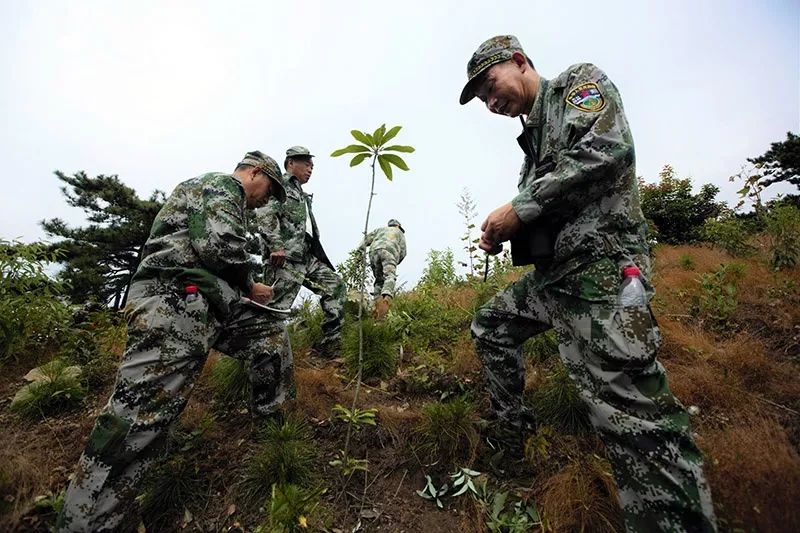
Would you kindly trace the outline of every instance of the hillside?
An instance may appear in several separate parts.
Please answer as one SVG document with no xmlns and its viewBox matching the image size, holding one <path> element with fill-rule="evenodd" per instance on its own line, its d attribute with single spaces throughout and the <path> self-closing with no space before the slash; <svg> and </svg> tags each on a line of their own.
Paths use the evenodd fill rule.
<svg viewBox="0 0 800 533">
<path fill-rule="evenodd" d="M 366 322 L 366 368 L 357 411 L 353 413 L 355 327 L 351 316 L 341 357 L 331 362 L 312 357 L 309 347 L 319 332 L 319 312 L 306 305 L 290 328 L 295 356 L 297 394 L 286 423 L 265 429 L 252 423 L 244 400 L 246 385 L 240 365 L 220 354 L 212 353 L 179 426 L 170 438 L 170 453 L 143 490 L 138 517 L 147 531 L 251 531 L 263 523 L 300 527 L 292 508 L 316 531 L 395 531 L 529 531 L 537 518 L 551 531 L 621 531 L 621 517 L 602 444 L 594 437 L 550 337 L 541 337 L 526 344 L 527 377 L 526 400 L 539 415 L 537 433 L 528 440 L 525 462 L 510 464 L 499 459 L 481 437 L 481 419 L 489 405 L 468 329 L 474 309 L 519 272 L 510 271 L 489 280 L 419 288 L 396 297 L 390 317 L 383 323 Z M 690 410 L 698 444 L 704 456 L 721 530 L 800 531 L 800 280 L 800 266 L 774 273 L 760 255 L 736 259 L 717 249 L 698 246 L 658 246 L 654 259 L 655 309 L 665 340 L 660 356 L 674 393 Z M 106 311 L 74 318 L 70 334 L 71 363 L 83 364 L 82 385 L 88 392 L 83 402 L 56 401 L 64 410 L 45 410 L 24 416 L 7 408 L 30 369 L 65 351 L 63 344 L 3 364 L 0 384 L 0 529 L 46 532 L 93 423 L 112 386 L 115 364 L 124 347 L 124 326 Z M 473 470 L 477 494 L 454 495 L 452 473 L 465 466 Z M 440 499 L 443 509 L 416 493 L 426 487 L 426 475 L 437 489 L 446 482 L 452 487 Z M 295 483 L 288 489 L 273 494 L 271 485 L 280 479 Z"/>
</svg>

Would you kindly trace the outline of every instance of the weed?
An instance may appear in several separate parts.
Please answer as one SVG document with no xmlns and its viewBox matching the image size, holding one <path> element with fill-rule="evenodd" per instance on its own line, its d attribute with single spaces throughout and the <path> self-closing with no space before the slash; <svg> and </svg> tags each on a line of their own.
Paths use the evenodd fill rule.
<svg viewBox="0 0 800 533">
<path fill-rule="evenodd" d="M 363 318 L 363 364 L 362 379 L 373 377 L 387 378 L 394 374 L 396 367 L 396 363 L 398 347 L 397 337 L 392 328 L 381 322 L 377 322 L 371 319 Z M 349 373 L 354 376 L 358 373 L 359 353 L 359 332 L 357 324 L 349 324 L 345 329 L 343 336 L 342 350 Z"/>
<path fill-rule="evenodd" d="M 551 426 L 569 434 L 580 435 L 588 433 L 591 427 L 588 416 L 588 408 L 581 398 L 577 388 L 571 379 L 565 366 L 558 360 L 554 358 L 554 366 L 547 372 L 545 380 L 529 395 L 532 409 L 540 423 Z"/>
<path fill-rule="evenodd" d="M 542 521 L 534 503 L 521 500 L 517 500 L 513 503 L 508 502 L 509 493 L 503 491 L 491 492 L 484 483 L 477 492 L 476 500 L 483 511 L 486 529 L 492 533 L 525 533 L 542 526 Z"/>
<path fill-rule="evenodd" d="M 695 299 L 692 306 L 693 313 L 703 319 L 708 321 L 712 329 L 722 330 L 727 326 L 738 305 L 738 283 L 744 275 L 744 265 L 740 263 L 729 263 L 721 265 L 715 272 L 702 274 L 697 280 L 700 287 L 700 293 Z"/>
<path fill-rule="evenodd" d="M 349 477 L 357 471 L 367 471 L 368 467 L 368 461 L 365 459 L 357 459 L 347 454 L 344 450 L 340 450 L 337 455 L 336 459 L 330 461 L 328 465 L 338 468 L 344 477 Z"/>
<path fill-rule="evenodd" d="M 443 251 L 430 250 L 427 257 L 427 263 L 424 269 L 418 285 L 420 288 L 441 287 L 445 287 L 453 285 L 459 281 L 456 271 L 453 252 L 449 248 Z"/>
<path fill-rule="evenodd" d="M 298 350 L 307 349 L 320 343 L 324 337 L 322 330 L 322 324 L 324 317 L 321 307 L 311 300 L 306 298 L 302 303 L 297 313 L 297 318 L 293 320 L 288 329 L 293 350 Z"/>
<path fill-rule="evenodd" d="M 449 465 L 471 463 L 474 459 L 479 437 L 474 423 L 475 413 L 473 404 L 465 397 L 461 396 L 444 403 L 431 403 L 424 406 L 423 411 L 423 419 L 420 430 L 423 448 L 428 450 L 433 461 L 441 461 Z"/>
<path fill-rule="evenodd" d="M 211 370 L 209 378 L 209 383 L 216 399 L 226 405 L 238 404 L 249 400 L 251 392 L 251 381 L 244 364 L 238 359 L 223 355 L 220 355 Z"/>
<path fill-rule="evenodd" d="M 449 489 L 448 484 L 444 484 L 437 489 L 430 475 L 425 475 L 426 483 L 424 489 L 416 491 L 417 495 L 427 500 L 435 502 L 436 506 L 440 509 L 444 507 L 442 499 Z"/>
<path fill-rule="evenodd" d="M 71 365 L 63 359 L 56 359 L 32 370 L 24 377 L 31 382 L 18 391 L 14 397 L 10 406 L 11 410 L 29 418 L 40 417 L 44 418 L 59 411 L 72 407 L 80 403 L 87 394 L 80 380 L 81 374 L 80 367 Z"/>
<path fill-rule="evenodd" d="M 38 513 L 43 514 L 50 514 L 57 516 L 62 510 L 64 503 L 66 489 L 62 489 L 60 492 L 54 493 L 50 491 L 46 494 L 38 496 L 34 499 L 34 506 Z"/>
<path fill-rule="evenodd" d="M 543 363 L 558 355 L 558 342 L 556 337 L 555 330 L 551 329 L 545 332 L 528 339 L 523 346 L 523 354 L 529 359 L 538 363 Z"/>
<path fill-rule="evenodd" d="M 772 267 L 777 270 L 794 267 L 800 259 L 800 209 L 793 206 L 787 205 L 774 208 L 767 217 L 767 233 L 770 238 L 770 251 Z"/>
<path fill-rule="evenodd" d="M 269 502 L 269 513 L 267 521 L 256 529 L 255 533 L 293 533 L 301 531 L 308 531 L 309 525 L 309 516 L 314 512 L 325 489 L 308 489 L 292 484 L 273 484 L 271 491 L 271 496 Z"/>
<path fill-rule="evenodd" d="M 742 221 L 734 216 L 732 215 L 716 219 L 707 219 L 702 228 L 702 235 L 705 240 L 712 243 L 725 251 L 732 256 L 737 257 L 743 257 L 751 255 L 757 250 L 747 242 L 750 235 L 748 229 Z"/>
<path fill-rule="evenodd" d="M 246 463 L 240 485 L 242 495 L 247 504 L 257 504 L 264 494 L 270 491 L 273 484 L 292 484 L 304 486 L 311 482 L 315 452 L 311 439 L 310 429 L 304 421 L 293 417 L 288 417 L 282 422 L 273 419 L 266 423 L 260 433 L 260 448 Z"/>
<path fill-rule="evenodd" d="M 456 470 L 457 471 L 449 476 L 453 481 L 453 490 L 460 486 L 460 488 L 450 497 L 456 497 L 466 493 L 468 491 L 474 496 L 478 496 L 478 491 L 473 481 L 473 479 L 481 475 L 482 473 L 463 467 Z"/>
<path fill-rule="evenodd" d="M 375 426 L 376 422 L 375 418 L 378 410 L 374 408 L 364 409 L 364 410 L 357 408 L 350 409 L 339 404 L 333 407 L 334 416 L 357 429 L 364 425 L 370 425 Z"/>
<path fill-rule="evenodd" d="M 691 271 L 696 269 L 696 263 L 693 257 L 690 254 L 686 253 L 680 256 L 678 261 L 680 266 L 685 270 Z"/>
</svg>

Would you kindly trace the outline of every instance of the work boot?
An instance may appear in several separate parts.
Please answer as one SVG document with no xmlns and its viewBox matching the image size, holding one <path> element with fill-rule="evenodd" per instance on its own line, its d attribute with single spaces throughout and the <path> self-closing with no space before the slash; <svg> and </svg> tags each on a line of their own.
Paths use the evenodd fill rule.
<svg viewBox="0 0 800 533">
<path fill-rule="evenodd" d="M 383 295 L 375 302 L 374 318 L 379 321 L 385 318 L 389 310 L 391 297 L 387 295 Z"/>
<path fill-rule="evenodd" d="M 326 338 L 312 347 L 312 350 L 316 356 L 325 359 L 335 359 L 341 355 L 341 338 Z"/>
</svg>

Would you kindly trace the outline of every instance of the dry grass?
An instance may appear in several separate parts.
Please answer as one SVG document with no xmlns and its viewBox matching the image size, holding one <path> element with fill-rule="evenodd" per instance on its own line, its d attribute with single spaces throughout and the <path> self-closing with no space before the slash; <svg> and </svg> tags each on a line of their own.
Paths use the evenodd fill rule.
<svg viewBox="0 0 800 533">
<path fill-rule="evenodd" d="M 311 418 L 320 419 L 328 418 L 334 405 L 340 404 L 349 406 L 352 402 L 352 393 L 344 389 L 342 382 L 330 369 L 295 368 L 295 380 L 297 389 L 296 410 Z"/>
</svg>

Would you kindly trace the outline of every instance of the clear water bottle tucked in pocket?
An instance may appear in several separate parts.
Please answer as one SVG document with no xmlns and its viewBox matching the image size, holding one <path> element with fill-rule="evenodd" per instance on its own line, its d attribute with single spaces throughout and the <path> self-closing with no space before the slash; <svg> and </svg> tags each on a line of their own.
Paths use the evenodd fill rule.
<svg viewBox="0 0 800 533">
<path fill-rule="evenodd" d="M 623 281 L 620 287 L 618 301 L 619 305 L 624 307 L 639 306 L 643 306 L 647 304 L 646 292 L 643 284 L 641 280 L 641 273 L 638 267 L 634 266 L 630 266 L 623 269 Z"/>
<path fill-rule="evenodd" d="M 197 300 L 199 297 L 199 290 L 198 286 L 194 285 L 186 285 L 184 289 L 185 293 L 185 301 L 187 304 Z"/>
</svg>

